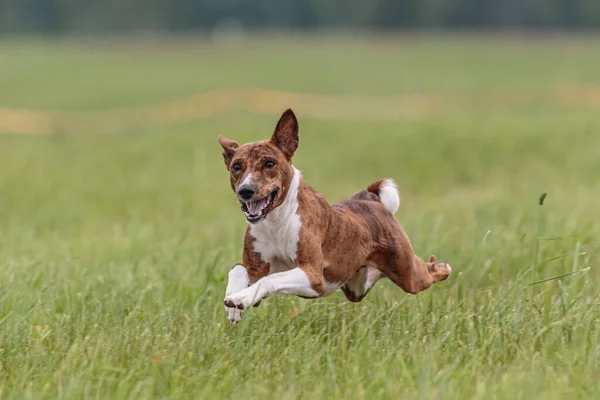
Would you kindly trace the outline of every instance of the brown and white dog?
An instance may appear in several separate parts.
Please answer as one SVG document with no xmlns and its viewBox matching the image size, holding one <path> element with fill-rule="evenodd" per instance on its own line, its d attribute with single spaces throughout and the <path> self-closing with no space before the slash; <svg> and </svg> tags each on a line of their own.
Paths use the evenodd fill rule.
<svg viewBox="0 0 600 400">
<path fill-rule="evenodd" d="M 436 262 L 435 255 L 426 262 L 416 256 L 405 232 L 394 216 L 400 204 L 400 198 L 395 184 L 391 179 L 379 180 L 337 204 L 329 205 L 325 198 L 304 182 L 301 172 L 292 166 L 292 157 L 299 146 L 298 123 L 293 111 L 288 109 L 281 117 L 270 140 L 261 141 L 240 145 L 221 136 L 218 139 L 223 149 L 224 162 L 230 174 L 230 184 L 240 202 L 248 223 L 244 242 L 243 263 L 235 265 L 230 271 L 224 302 L 229 321 L 233 324 L 239 322 L 246 308 L 258 305 L 262 299 L 275 294 L 295 295 L 305 298 L 317 298 L 329 295 L 341 288 L 347 299 L 353 302 L 360 302 L 380 278 L 387 277 L 407 292 L 415 294 L 428 288 L 435 282 L 447 279 L 452 271 L 450 265 Z"/>
</svg>

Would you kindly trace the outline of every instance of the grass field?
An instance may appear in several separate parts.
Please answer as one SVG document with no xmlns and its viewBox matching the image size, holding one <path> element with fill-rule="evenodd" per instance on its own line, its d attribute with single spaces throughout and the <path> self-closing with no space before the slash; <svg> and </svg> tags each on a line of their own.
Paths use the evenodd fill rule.
<svg viewBox="0 0 600 400">
<path fill-rule="evenodd" d="M 33 136 L 4 132 L 0 135 L 0 399 L 112 398 L 143 399 L 319 399 L 323 398 L 568 399 L 600 397 L 600 108 L 595 108 L 594 89 L 600 87 L 600 38 L 403 37 L 371 39 L 254 39 L 240 47 L 220 47 L 189 39 L 150 42 L 0 41 L 0 109 L 38 112 L 97 113 L 95 118 L 53 129 L 54 135 Z M 347 303 L 341 293 L 317 300 L 273 296 L 245 314 L 242 323 L 230 328 L 222 306 L 228 269 L 240 259 L 245 222 L 231 191 L 216 137 L 221 134 L 242 142 L 269 137 L 278 115 L 236 109 L 216 115 L 170 123 L 153 121 L 114 123 L 99 130 L 97 125 L 120 110 L 165 103 L 216 88 L 254 87 L 331 96 L 332 105 L 340 95 L 379 97 L 413 95 L 446 99 L 429 113 L 383 119 L 366 100 L 359 105 L 366 115 L 330 118 L 312 117 L 309 108 L 300 109 L 300 148 L 294 163 L 312 185 L 334 203 L 381 177 L 392 176 L 398 182 L 403 202 L 397 215 L 422 258 L 434 254 L 453 265 L 453 277 L 416 296 L 407 295 L 385 280 L 359 304 Z M 563 84 L 585 92 L 576 104 L 548 95 Z M 270 104 L 271 109 L 283 111 L 290 104 Z M 543 207 L 537 203 L 543 191 L 549 193 Z"/>
</svg>

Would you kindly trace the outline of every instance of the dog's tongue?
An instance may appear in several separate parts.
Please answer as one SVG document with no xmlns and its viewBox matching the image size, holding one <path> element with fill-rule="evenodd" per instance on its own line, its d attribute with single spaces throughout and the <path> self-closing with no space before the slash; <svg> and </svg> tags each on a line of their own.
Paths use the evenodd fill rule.
<svg viewBox="0 0 600 400">
<path fill-rule="evenodd" d="M 257 201 L 249 202 L 245 203 L 248 209 L 248 211 L 250 215 L 254 216 L 258 215 L 266 203 L 266 199 L 265 199 Z"/>
</svg>

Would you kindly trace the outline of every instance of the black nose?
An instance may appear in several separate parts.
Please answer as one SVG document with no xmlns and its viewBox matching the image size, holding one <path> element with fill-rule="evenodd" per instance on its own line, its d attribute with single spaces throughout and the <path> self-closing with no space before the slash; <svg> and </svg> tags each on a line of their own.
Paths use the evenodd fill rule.
<svg viewBox="0 0 600 400">
<path fill-rule="evenodd" d="M 239 188 L 238 193 L 239 195 L 242 199 L 247 200 L 251 198 L 255 193 L 255 191 L 253 187 L 249 185 L 243 185 Z"/>
</svg>

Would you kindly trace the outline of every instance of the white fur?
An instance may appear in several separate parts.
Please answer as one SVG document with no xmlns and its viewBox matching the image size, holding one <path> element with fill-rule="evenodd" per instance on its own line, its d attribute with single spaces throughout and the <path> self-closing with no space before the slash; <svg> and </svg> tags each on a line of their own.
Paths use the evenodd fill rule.
<svg viewBox="0 0 600 400">
<path fill-rule="evenodd" d="M 294 268 L 288 271 L 272 274 L 262 278 L 251 286 L 239 292 L 225 298 L 225 302 L 233 303 L 236 307 L 245 309 L 255 304 L 268 296 L 275 294 L 284 294 L 301 296 L 306 297 L 319 297 L 319 294 L 314 290 L 308 277 L 304 271 L 299 268 Z"/>
<path fill-rule="evenodd" d="M 368 266 L 363 266 L 353 275 L 349 281 L 345 284 L 347 288 L 357 296 L 364 296 L 373 286 L 377 281 L 383 277 L 383 274 L 375 268 Z"/>
<path fill-rule="evenodd" d="M 343 283 L 335 282 L 329 282 L 324 280 L 324 291 L 323 296 L 328 296 L 332 294 L 336 291 L 342 286 L 343 286 Z"/>
<path fill-rule="evenodd" d="M 228 284 L 226 290 L 226 296 L 239 292 L 248 287 L 249 283 L 249 277 L 247 271 L 241 264 L 236 264 L 230 271 L 228 275 Z M 225 311 L 226 311 L 228 315 L 228 319 L 231 324 L 234 324 L 240 321 L 243 315 L 243 311 L 236 308 L 225 307 Z"/>
<path fill-rule="evenodd" d="M 282 204 L 270 212 L 264 220 L 256 224 L 251 225 L 250 230 L 250 234 L 255 238 L 254 245 L 254 251 L 260 254 L 263 261 L 270 263 L 277 259 L 282 261 L 285 265 L 270 271 L 274 273 L 287 265 L 287 269 L 293 268 L 300 234 L 301 223 L 300 218 L 297 212 L 299 206 L 297 200 L 301 175 L 300 171 L 294 168 L 294 172 L 287 195 Z"/>
<path fill-rule="evenodd" d="M 251 171 L 244 179 L 240 185 L 241 188 L 244 184 L 252 185 L 253 181 L 253 175 Z"/>
<path fill-rule="evenodd" d="M 346 282 L 345 286 L 356 295 L 360 295 L 366 292 L 367 280 L 368 277 L 367 270 L 368 267 L 364 266 L 359 268 L 357 272 Z"/>
<path fill-rule="evenodd" d="M 437 264 L 436 262 L 436 267 L 439 266 L 444 266 L 444 265 L 448 268 L 449 272 L 449 276 L 450 276 L 452 272 L 452 268 L 450 264 L 443 262 L 438 262 Z"/>
<path fill-rule="evenodd" d="M 382 204 L 384 204 L 385 208 L 393 214 L 395 214 L 398 209 L 400 205 L 400 198 L 397 186 L 392 179 L 386 179 L 381 186 L 378 193 Z"/>
</svg>

